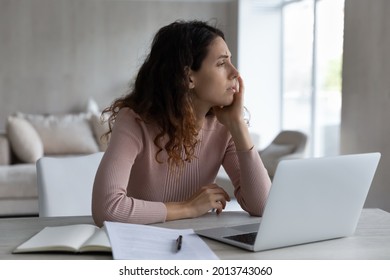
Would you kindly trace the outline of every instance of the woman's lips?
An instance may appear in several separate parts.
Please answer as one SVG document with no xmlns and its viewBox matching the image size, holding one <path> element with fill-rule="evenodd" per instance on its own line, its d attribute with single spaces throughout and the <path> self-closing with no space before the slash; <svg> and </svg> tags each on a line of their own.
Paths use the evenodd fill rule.
<svg viewBox="0 0 390 280">
<path fill-rule="evenodd" d="M 232 91 L 234 93 L 238 92 L 237 91 L 236 87 L 234 86 L 227 88 L 228 91 Z"/>
</svg>

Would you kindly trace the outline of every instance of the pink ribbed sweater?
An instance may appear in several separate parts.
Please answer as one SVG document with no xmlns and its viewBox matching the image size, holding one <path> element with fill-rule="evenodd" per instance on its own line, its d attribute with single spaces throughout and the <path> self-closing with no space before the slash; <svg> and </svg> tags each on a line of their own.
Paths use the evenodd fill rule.
<svg viewBox="0 0 390 280">
<path fill-rule="evenodd" d="M 271 183 L 267 172 L 255 148 L 248 151 L 240 152 L 236 151 L 234 143 L 228 130 L 213 117 L 208 117 L 199 134 L 199 143 L 196 148 L 196 158 L 189 163 L 185 163 L 185 167 L 178 173 L 169 172 L 165 154 L 160 152 L 159 157 L 164 163 L 159 163 L 155 161 L 156 147 L 153 142 L 155 136 L 158 131 L 156 127 L 139 120 L 139 116 L 129 108 L 121 109 L 118 115 L 112 132 L 109 145 L 102 159 L 95 178 L 92 200 L 92 212 L 95 223 L 100 226 L 106 221 L 112 221 L 147 224 L 165 221 L 167 213 L 165 202 L 185 201 L 201 187 L 208 184 L 214 183 L 221 163 L 235 186 L 235 195 L 242 208 L 253 215 L 261 215 L 266 201 Z"/>
</svg>

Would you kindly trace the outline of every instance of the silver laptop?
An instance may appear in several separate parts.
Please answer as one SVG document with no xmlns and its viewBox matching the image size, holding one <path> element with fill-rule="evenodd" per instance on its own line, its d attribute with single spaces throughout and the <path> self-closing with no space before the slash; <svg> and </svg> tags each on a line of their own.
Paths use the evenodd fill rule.
<svg viewBox="0 0 390 280">
<path fill-rule="evenodd" d="M 367 153 L 341 156 L 281 161 L 278 165 L 264 212 L 260 223 L 231 227 L 215 228 L 195 231 L 200 235 L 252 251 L 259 251 L 301 244 L 348 236 L 354 234 L 364 203 L 380 159 L 380 153 Z"/>
</svg>

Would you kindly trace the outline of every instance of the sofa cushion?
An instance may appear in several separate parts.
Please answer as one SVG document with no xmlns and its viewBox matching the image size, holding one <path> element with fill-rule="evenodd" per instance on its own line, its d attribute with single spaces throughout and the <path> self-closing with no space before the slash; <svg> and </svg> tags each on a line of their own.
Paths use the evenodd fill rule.
<svg viewBox="0 0 390 280">
<path fill-rule="evenodd" d="M 29 216 L 33 215 L 35 216 L 39 214 L 39 209 L 38 198 L 14 198 L 6 199 L 0 198 L 0 216 L 2 217 L 13 216 L 11 217 L 18 216 Z"/>
<path fill-rule="evenodd" d="M 4 166 L 0 166 L 0 199 L 23 198 L 38 198 L 37 181 L 36 168 L 35 164 L 13 164 L 15 165 Z"/>
<path fill-rule="evenodd" d="M 8 165 L 11 163 L 10 148 L 9 141 L 7 135 L 5 134 L 0 133 L 0 166 L 3 165 Z"/>
<path fill-rule="evenodd" d="M 27 121 L 25 119 L 13 116 L 9 116 L 7 122 L 7 133 L 9 141 L 13 151 L 16 155 L 22 162 L 29 163 L 35 163 L 39 158 L 43 156 L 43 145 L 40 137 L 37 132 L 31 124 Z"/>
<path fill-rule="evenodd" d="M 29 121 L 36 130 L 42 139 L 45 155 L 86 154 L 99 152 L 99 148 L 93 134 L 90 123 L 90 118 L 91 114 L 82 113 L 78 114 L 54 115 L 40 115 L 17 113 L 17 116 L 21 117 Z"/>
</svg>

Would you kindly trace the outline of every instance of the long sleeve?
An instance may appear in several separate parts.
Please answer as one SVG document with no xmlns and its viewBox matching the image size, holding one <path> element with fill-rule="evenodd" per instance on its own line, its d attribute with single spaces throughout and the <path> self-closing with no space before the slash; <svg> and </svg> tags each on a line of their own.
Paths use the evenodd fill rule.
<svg viewBox="0 0 390 280">
<path fill-rule="evenodd" d="M 271 185 L 271 181 L 267 171 L 263 164 L 259 155 L 255 147 L 248 151 L 236 151 L 233 142 L 231 142 L 227 150 L 223 164 L 223 165 L 233 184 L 234 188 L 234 194 L 242 208 L 252 215 L 262 216 Z"/>
</svg>

